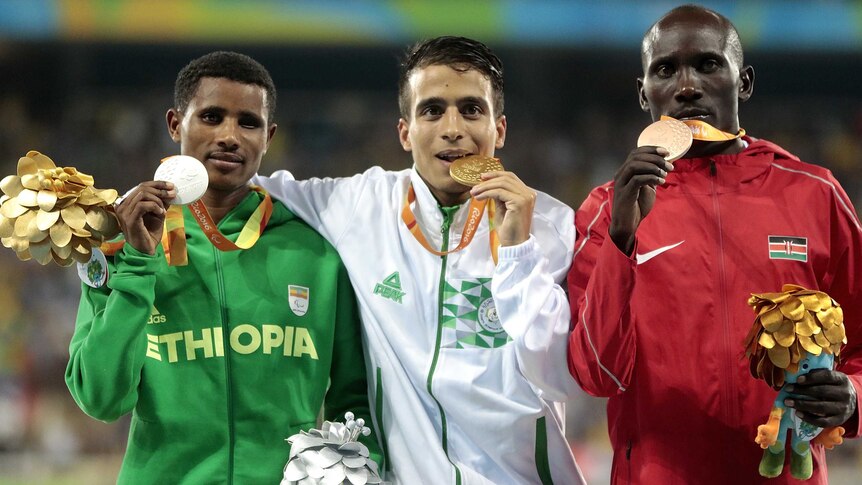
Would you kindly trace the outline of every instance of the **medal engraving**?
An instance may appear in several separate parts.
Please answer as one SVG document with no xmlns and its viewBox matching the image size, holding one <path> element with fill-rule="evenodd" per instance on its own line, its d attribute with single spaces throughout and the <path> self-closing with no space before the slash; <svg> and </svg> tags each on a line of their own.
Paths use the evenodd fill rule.
<svg viewBox="0 0 862 485">
<path fill-rule="evenodd" d="M 494 171 L 500 171 L 504 170 L 500 160 L 492 157 L 487 157 L 476 155 L 471 155 L 455 160 L 450 167 L 450 175 L 454 180 L 463 185 L 470 187 L 477 185 L 481 182 L 481 174 Z"/>
<path fill-rule="evenodd" d="M 195 202 L 204 194 L 208 186 L 208 174 L 202 163 L 193 157 L 182 155 L 178 155 L 165 158 L 154 174 L 154 180 L 166 181 L 174 184 L 178 196 L 169 203 L 176 205 L 185 205 Z"/>
<path fill-rule="evenodd" d="M 668 162 L 672 162 L 682 157 L 688 150 L 691 146 L 693 139 L 691 129 L 683 122 L 673 119 L 665 119 L 655 122 L 646 127 L 641 133 L 638 139 L 637 146 L 655 146 L 665 148 L 669 153 L 665 158 Z"/>
</svg>

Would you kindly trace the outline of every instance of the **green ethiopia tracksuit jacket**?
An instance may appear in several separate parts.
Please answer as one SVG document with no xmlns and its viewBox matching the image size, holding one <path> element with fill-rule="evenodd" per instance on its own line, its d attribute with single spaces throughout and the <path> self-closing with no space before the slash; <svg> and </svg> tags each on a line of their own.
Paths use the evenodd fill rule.
<svg viewBox="0 0 862 485">
<path fill-rule="evenodd" d="M 197 483 L 218 484 L 279 483 L 289 452 L 288 436 L 313 427 L 326 395 L 326 418 L 342 421 L 344 412 L 350 410 L 370 423 L 364 363 L 354 293 L 338 255 L 326 241 L 277 201 L 265 232 L 251 249 L 222 253 L 209 242 L 186 207 L 184 211 L 189 265 L 181 267 L 167 267 L 161 245 L 155 256 L 144 255 L 127 244 L 110 260 L 107 284 L 97 289 L 84 285 L 66 373 L 66 382 L 79 407 L 94 418 L 110 422 L 132 411 L 130 434 L 119 483 Z M 262 198 L 253 191 L 217 225 L 220 231 L 233 242 Z"/>
</svg>

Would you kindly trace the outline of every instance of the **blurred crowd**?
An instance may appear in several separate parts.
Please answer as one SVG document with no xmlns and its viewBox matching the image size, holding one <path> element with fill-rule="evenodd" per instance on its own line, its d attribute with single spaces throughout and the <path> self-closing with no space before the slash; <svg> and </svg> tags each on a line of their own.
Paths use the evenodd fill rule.
<svg viewBox="0 0 862 485">
<path fill-rule="evenodd" d="M 76 483 L 75 477 L 87 477 L 87 483 L 113 483 L 125 443 L 127 420 L 107 425 L 86 417 L 71 400 L 63 379 L 81 284 L 73 268 L 43 267 L 33 262 L 20 263 L 10 250 L 0 252 L 0 483 Z M 17 159 L 32 148 L 44 152 L 60 166 L 73 166 L 95 177 L 97 188 L 113 187 L 122 192 L 141 181 L 150 179 L 159 159 L 178 151 L 165 130 L 164 113 L 172 101 L 172 76 L 159 87 L 130 85 L 109 89 L 78 86 L 70 94 L 56 93 L 46 98 L 20 87 L 0 93 L 0 176 L 14 173 Z M 570 102 L 565 93 L 547 91 L 523 81 L 507 87 L 508 133 L 506 147 L 498 153 L 505 166 L 533 186 L 577 208 L 591 187 L 610 179 L 650 119 L 638 107 L 634 86 L 635 64 L 627 93 L 582 93 Z M 280 91 L 276 119 L 279 129 L 261 168 L 262 174 L 286 167 L 298 177 L 351 175 L 375 164 L 392 170 L 407 166 L 411 157 L 403 152 L 396 136 L 397 108 L 394 77 L 378 89 L 288 89 Z M 833 171 L 859 209 L 862 205 L 862 97 L 801 96 L 793 93 L 771 95 L 766 88 L 740 109 L 742 123 L 750 135 L 775 141 L 807 161 L 825 165 Z M 585 396 L 570 405 L 568 428 L 575 453 L 591 483 L 606 483 L 611 463 L 604 418 L 604 401 Z M 835 483 L 847 483 L 862 467 L 862 446 L 853 441 L 827 454 Z M 503 55 L 509 65 L 519 61 Z M 752 453 L 760 452 L 752 442 Z"/>
</svg>

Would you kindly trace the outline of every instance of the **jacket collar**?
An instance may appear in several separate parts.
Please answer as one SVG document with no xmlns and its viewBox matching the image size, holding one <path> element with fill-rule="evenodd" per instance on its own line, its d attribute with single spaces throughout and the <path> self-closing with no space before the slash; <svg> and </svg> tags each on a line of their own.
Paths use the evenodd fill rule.
<svg viewBox="0 0 862 485">
<path fill-rule="evenodd" d="M 790 159 L 798 161 L 797 157 L 770 141 L 744 136 L 743 140 L 747 143 L 747 147 L 737 154 L 724 154 L 695 158 L 683 158 L 674 163 L 675 172 L 693 171 L 708 168 L 710 162 L 720 165 L 748 166 L 755 165 L 767 165 L 775 159 Z"/>
<path fill-rule="evenodd" d="M 721 193 L 737 192 L 749 188 L 758 188 L 769 171 L 773 162 L 777 160 L 799 160 L 798 158 L 772 142 L 745 136 L 748 146 L 739 153 L 696 158 L 684 158 L 674 162 L 674 170 L 667 178 L 665 188 L 678 187 L 687 193 L 710 193 L 714 191 Z"/>
<path fill-rule="evenodd" d="M 444 215 L 439 203 L 431 192 L 429 187 L 419 174 L 414 164 L 409 174 L 417 199 L 411 207 L 424 234 L 431 244 L 438 248 L 442 246 L 441 228 L 444 220 Z M 450 249 L 452 240 L 457 244 L 457 240 L 451 238 L 460 237 L 467 219 L 468 213 L 466 209 L 469 205 L 469 199 L 459 205 L 451 224 L 450 233 Z M 476 235 L 488 231 L 487 210 L 479 225 Z"/>
</svg>

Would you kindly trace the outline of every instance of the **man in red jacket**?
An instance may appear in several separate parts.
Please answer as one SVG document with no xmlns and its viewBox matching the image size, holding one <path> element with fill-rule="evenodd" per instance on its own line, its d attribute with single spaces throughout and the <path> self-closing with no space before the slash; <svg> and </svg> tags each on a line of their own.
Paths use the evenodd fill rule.
<svg viewBox="0 0 862 485">
<path fill-rule="evenodd" d="M 668 164 L 665 149 L 648 146 L 632 150 L 612 181 L 593 190 L 576 214 L 577 244 L 568 283 L 573 322 L 569 351 L 569 371 L 589 394 L 608 397 L 609 430 L 614 452 L 612 483 L 713 484 L 766 482 L 757 472 L 762 451 L 754 441 L 758 425 L 766 422 L 776 391 L 750 376 L 742 343 L 755 318 L 746 301 L 752 292 L 779 291 L 785 282 L 825 291 L 844 307 L 848 344 L 843 349 L 837 370 L 813 370 L 789 391 L 799 396 L 784 403 L 801 419 L 820 427 L 842 425 L 850 437 L 860 434 L 858 399 L 862 375 L 862 227 L 845 192 L 827 169 L 805 163 L 773 143 L 744 135 L 738 120 L 738 105 L 753 93 L 754 70 L 745 65 L 737 31 L 725 17 L 701 7 L 688 5 L 671 10 L 646 33 L 642 46 L 643 77 L 637 80 L 641 107 L 657 121 L 661 115 L 705 122 L 728 139 L 721 141 L 695 140 L 684 159 Z M 812 484 L 828 482 L 822 446 L 812 445 L 814 461 Z M 768 483 L 798 483 L 786 470 Z M 793 244 L 794 252 L 770 251 L 770 244 Z"/>
</svg>

